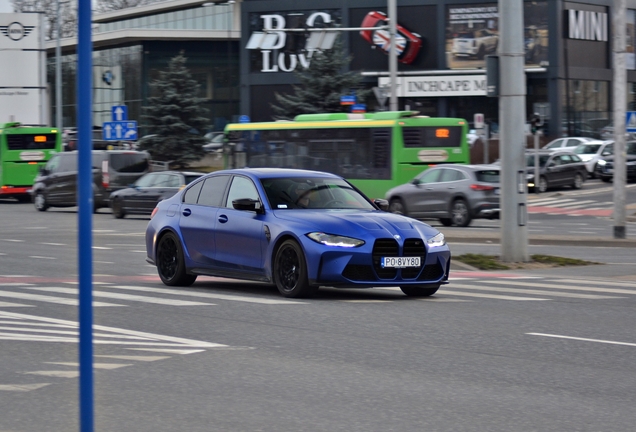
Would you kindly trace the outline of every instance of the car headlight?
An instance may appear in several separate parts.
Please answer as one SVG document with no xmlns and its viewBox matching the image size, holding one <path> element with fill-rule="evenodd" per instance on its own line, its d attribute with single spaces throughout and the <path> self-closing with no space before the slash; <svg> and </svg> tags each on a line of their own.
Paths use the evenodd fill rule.
<svg viewBox="0 0 636 432">
<path fill-rule="evenodd" d="M 360 246 L 366 243 L 363 240 L 342 236 L 323 233 L 321 232 L 313 232 L 308 234 L 307 233 L 307 237 L 318 243 L 328 246 L 339 247 L 351 248 Z"/>
<path fill-rule="evenodd" d="M 603 166 L 606 165 L 607 162 L 605 160 L 601 159 L 597 161 L 597 163 L 599 166 Z"/>
<path fill-rule="evenodd" d="M 444 246 L 446 243 L 444 234 L 440 232 L 441 233 L 439 233 L 433 237 L 427 240 L 427 244 L 429 245 L 429 248 Z"/>
</svg>

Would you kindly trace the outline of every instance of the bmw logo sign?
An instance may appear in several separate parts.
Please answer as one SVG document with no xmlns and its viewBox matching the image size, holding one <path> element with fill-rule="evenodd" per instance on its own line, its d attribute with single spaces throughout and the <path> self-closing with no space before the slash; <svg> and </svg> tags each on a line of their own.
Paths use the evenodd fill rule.
<svg viewBox="0 0 636 432">
<path fill-rule="evenodd" d="M 115 79 L 115 77 L 111 70 L 106 70 L 102 75 L 102 81 L 108 85 L 112 85 L 112 84 Z"/>
<path fill-rule="evenodd" d="M 394 235 L 394 237 L 397 241 L 398 240 L 400 239 L 400 235 Z"/>
</svg>

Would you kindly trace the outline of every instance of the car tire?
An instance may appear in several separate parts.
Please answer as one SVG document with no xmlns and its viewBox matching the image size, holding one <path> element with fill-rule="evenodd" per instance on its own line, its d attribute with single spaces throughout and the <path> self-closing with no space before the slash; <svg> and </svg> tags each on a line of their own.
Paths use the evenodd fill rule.
<svg viewBox="0 0 636 432">
<path fill-rule="evenodd" d="M 478 59 L 482 60 L 483 58 L 484 60 L 486 50 L 484 45 L 481 45 L 479 48 L 477 55 Z"/>
<path fill-rule="evenodd" d="M 308 281 L 308 271 L 304 252 L 299 244 L 294 240 L 289 239 L 283 242 L 276 252 L 273 264 L 273 278 L 277 288 L 283 297 L 296 298 L 307 298 L 313 296 L 319 287 L 311 286 Z"/>
<path fill-rule="evenodd" d="M 440 218 L 439 220 L 442 225 L 447 227 L 452 226 L 453 220 L 449 218 Z"/>
<path fill-rule="evenodd" d="M 185 260 L 182 246 L 176 235 L 172 232 L 168 232 L 160 238 L 157 248 L 156 259 L 156 264 L 159 276 L 164 284 L 170 286 L 189 286 L 193 284 L 198 276 L 192 275 L 186 273 Z"/>
<path fill-rule="evenodd" d="M 581 189 L 583 185 L 584 180 L 582 175 L 579 173 L 577 173 L 574 178 L 574 180 L 572 186 L 573 189 Z"/>
<path fill-rule="evenodd" d="M 389 212 L 398 214 L 407 215 L 406 209 L 404 204 L 402 200 L 398 198 L 391 200 L 389 206 Z"/>
<path fill-rule="evenodd" d="M 400 288 L 404 294 L 410 297 L 428 297 L 433 295 L 439 290 L 440 284 L 435 286 L 400 286 Z"/>
<path fill-rule="evenodd" d="M 540 193 L 545 193 L 548 189 L 548 184 L 547 179 L 543 176 L 541 176 L 539 180 L 538 188 Z"/>
<path fill-rule="evenodd" d="M 37 192 L 34 197 L 33 200 L 34 205 L 37 210 L 42 212 L 46 211 L 49 207 L 45 195 L 41 192 Z"/>
<path fill-rule="evenodd" d="M 451 213 L 451 218 L 453 225 L 460 227 L 464 227 L 468 226 L 471 222 L 472 218 L 470 214 L 470 210 L 466 201 L 460 198 L 453 201 L 450 211 Z"/>
<path fill-rule="evenodd" d="M 606 183 L 610 183 L 612 180 L 612 178 L 608 177 L 602 177 L 601 180 Z"/>
<path fill-rule="evenodd" d="M 123 209 L 123 205 L 121 199 L 117 198 L 113 200 L 112 205 L 112 209 L 113 217 L 118 218 L 116 219 L 121 219 L 125 217 L 125 212 Z"/>
</svg>

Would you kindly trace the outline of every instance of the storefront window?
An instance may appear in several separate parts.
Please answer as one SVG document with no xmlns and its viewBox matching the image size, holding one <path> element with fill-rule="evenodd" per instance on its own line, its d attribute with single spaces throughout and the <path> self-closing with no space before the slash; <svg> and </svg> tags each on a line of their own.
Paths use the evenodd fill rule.
<svg viewBox="0 0 636 432">
<path fill-rule="evenodd" d="M 606 81 L 578 80 L 565 80 L 563 87 L 561 106 L 563 106 L 561 131 L 563 136 L 582 136 L 600 139 L 606 138 L 608 131 L 607 126 L 611 123 L 610 100 L 610 83 Z"/>
</svg>

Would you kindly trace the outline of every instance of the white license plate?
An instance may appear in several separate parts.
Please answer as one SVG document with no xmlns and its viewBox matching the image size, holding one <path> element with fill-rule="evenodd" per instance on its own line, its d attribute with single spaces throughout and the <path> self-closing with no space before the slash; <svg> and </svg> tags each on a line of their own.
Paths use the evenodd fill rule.
<svg viewBox="0 0 636 432">
<path fill-rule="evenodd" d="M 421 257 L 381 257 L 381 264 L 382 268 L 400 268 L 415 267 L 419 267 L 421 262 Z"/>
</svg>

